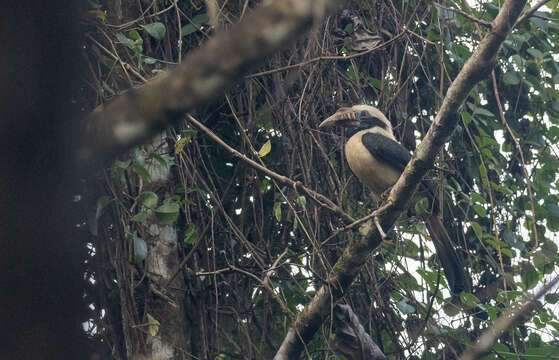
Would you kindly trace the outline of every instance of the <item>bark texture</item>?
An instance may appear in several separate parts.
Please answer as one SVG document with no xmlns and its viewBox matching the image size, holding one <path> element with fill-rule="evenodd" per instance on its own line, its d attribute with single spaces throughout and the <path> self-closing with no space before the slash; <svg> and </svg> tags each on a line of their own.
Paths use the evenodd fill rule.
<svg viewBox="0 0 559 360">
<path fill-rule="evenodd" d="M 241 78 L 250 69 L 270 55 L 284 47 L 297 37 L 303 34 L 331 8 L 335 2 L 331 0 L 312 1 L 308 0 L 286 0 L 274 2 L 264 6 L 250 14 L 233 29 L 219 32 L 203 46 L 190 54 L 181 65 L 138 89 L 132 89 L 109 105 L 105 110 L 93 114 L 86 124 L 79 154 L 81 164 L 95 161 L 98 165 L 129 148 L 142 142 L 163 128 L 177 123 L 187 112 L 219 95 L 235 81 Z"/>
</svg>

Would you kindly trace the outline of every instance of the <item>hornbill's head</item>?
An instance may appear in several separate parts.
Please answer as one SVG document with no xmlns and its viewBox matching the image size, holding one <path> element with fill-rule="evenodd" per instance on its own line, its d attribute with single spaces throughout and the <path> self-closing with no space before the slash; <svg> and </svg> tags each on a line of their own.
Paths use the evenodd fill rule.
<svg viewBox="0 0 559 360">
<path fill-rule="evenodd" d="M 324 120 L 318 127 L 323 128 L 333 126 L 339 126 L 349 128 L 353 134 L 354 133 L 363 130 L 367 130 L 370 132 L 380 133 L 393 139 L 394 137 L 391 123 L 381 111 L 375 107 L 367 105 L 355 105 L 349 108 L 343 107 L 337 110 L 336 113 Z"/>
</svg>

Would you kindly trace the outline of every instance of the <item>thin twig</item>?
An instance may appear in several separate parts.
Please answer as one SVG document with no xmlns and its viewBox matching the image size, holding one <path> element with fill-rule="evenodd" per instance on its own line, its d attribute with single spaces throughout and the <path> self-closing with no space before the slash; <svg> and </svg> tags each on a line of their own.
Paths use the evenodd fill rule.
<svg viewBox="0 0 559 360">
<path fill-rule="evenodd" d="M 326 239 L 322 243 L 322 245 L 326 244 L 330 240 L 339 234 L 350 230 L 369 220 L 379 216 L 383 211 L 387 209 L 391 202 L 390 200 L 387 200 L 386 204 L 375 210 L 369 214 L 359 219 L 358 219 L 344 227 L 335 231 Z"/>
<path fill-rule="evenodd" d="M 129 21 L 129 22 L 117 25 L 107 23 L 106 25 L 113 28 L 117 29 L 117 30 L 126 28 L 127 27 L 131 26 L 140 21 L 146 18 L 149 18 L 158 16 L 168 11 L 174 7 L 174 4 L 171 4 L 171 5 L 164 9 L 149 15 L 145 16 L 149 11 L 155 3 L 156 2 L 152 2 L 152 4 L 145 9 L 135 20 Z"/>
<path fill-rule="evenodd" d="M 310 64 L 316 62 L 323 60 L 349 60 L 353 58 L 362 56 L 385 47 L 396 40 L 403 36 L 406 32 L 405 31 L 398 34 L 391 39 L 373 48 L 354 54 L 346 56 L 322 56 L 316 57 L 300 63 L 285 66 L 265 71 L 252 74 L 245 76 L 246 79 L 254 78 L 296 68 L 302 67 Z"/>
<path fill-rule="evenodd" d="M 210 25 L 214 27 L 217 27 L 218 23 L 218 6 L 216 0 L 205 0 L 207 12 L 208 12 L 210 20 Z"/>
<path fill-rule="evenodd" d="M 461 10 L 460 9 L 448 7 L 439 3 L 434 3 L 436 6 L 441 8 L 445 10 L 449 10 L 458 13 L 464 17 L 478 24 L 488 28 L 491 28 L 491 23 L 484 20 L 480 19 Z"/>
<path fill-rule="evenodd" d="M 132 73 L 145 83 L 148 81 L 147 79 L 140 74 L 129 64 L 125 62 L 116 55 L 114 54 L 109 50 L 88 34 L 86 34 L 86 38 L 87 37 L 93 42 L 102 50 L 112 58 L 116 61 L 118 61 L 124 68 Z"/>
<path fill-rule="evenodd" d="M 388 238 L 387 234 L 386 234 L 382 228 L 381 224 L 380 224 L 378 216 L 374 216 L 373 219 L 374 219 L 374 223 L 377 228 L 377 229 L 379 232 L 383 241 L 386 241 Z"/>
<path fill-rule="evenodd" d="M 487 187 L 488 193 L 490 200 L 490 210 L 493 226 L 493 230 L 495 234 L 495 239 L 497 244 L 497 248 L 499 263 L 502 273 L 503 284 L 503 288 L 505 291 L 505 296 L 506 298 L 507 282 L 507 278 L 505 275 L 505 271 L 501 247 L 499 240 L 499 234 L 495 212 L 495 207 L 493 194 L 491 185 L 487 178 Z M 476 144 L 466 124 L 464 123 L 467 132 L 471 142 L 479 154 L 481 163 L 485 166 L 482 153 Z M 496 86 L 494 86 L 496 96 L 499 107 L 500 112 L 502 117 L 504 116 L 498 94 Z M 483 35 L 480 26 L 476 23 L 475 25 L 481 41 Z M 473 15 L 473 10 L 467 2 L 468 1 L 464 1 L 465 5 L 469 10 Z M 492 72 L 494 79 L 494 69 Z"/>
<path fill-rule="evenodd" d="M 431 45 L 436 45 L 436 43 L 434 42 L 429 40 L 423 36 L 422 36 L 407 28 L 406 27 L 405 31 L 410 34 L 418 38 Z"/>
<path fill-rule="evenodd" d="M 551 0 L 541 0 L 523 14 L 519 17 L 515 24 L 515 26 L 516 26 L 523 21 L 530 17 L 532 17 L 535 12 L 540 8 Z"/>
<path fill-rule="evenodd" d="M 270 287 L 269 282 L 272 272 L 276 270 L 281 259 L 288 253 L 288 249 L 286 248 L 276 259 L 269 269 L 265 271 L 266 275 L 262 281 L 263 284 L 268 284 L 266 285 Z"/>
<path fill-rule="evenodd" d="M 497 88 L 497 84 L 495 72 L 493 69 L 492 74 L 492 80 L 493 84 L 494 94 L 498 107 L 501 121 L 506 128 L 514 142 L 521 159 L 523 172 L 527 183 L 527 188 L 529 196 L 530 201 L 532 222 L 535 244 L 536 249 L 538 246 L 538 239 L 536 223 L 534 202 L 531 183 L 526 167 L 526 163 L 522 149 L 512 130 L 509 126 L 505 118 L 503 109 L 501 103 L 499 93 Z"/>
<path fill-rule="evenodd" d="M 267 175 L 283 183 L 290 185 L 295 189 L 303 191 L 320 205 L 334 212 L 342 217 L 346 221 L 351 222 L 355 221 L 351 216 L 325 196 L 313 190 L 306 187 L 299 181 L 295 181 L 285 176 L 279 174 L 259 164 L 233 148 L 226 143 L 219 137 L 209 129 L 189 114 L 187 116 L 190 122 L 209 136 L 214 141 L 237 157 L 256 169 L 263 172 Z"/>
<path fill-rule="evenodd" d="M 280 297 L 280 295 L 275 292 L 266 280 L 269 280 L 268 275 L 263 279 L 261 279 L 256 275 L 244 270 L 234 266 L 235 265 L 229 265 L 229 268 L 233 270 L 241 273 L 253 278 L 259 282 L 263 288 L 265 288 L 270 294 L 277 302 L 280 306 L 285 314 L 293 318 L 295 315 L 288 307 L 285 300 Z"/>
<path fill-rule="evenodd" d="M 174 0 L 173 5 L 174 5 L 177 19 L 177 25 L 179 37 L 177 44 L 177 62 L 179 65 L 182 61 L 182 46 L 183 42 L 182 41 L 182 27 L 179 9 L 178 2 L 178 0 Z"/>
</svg>

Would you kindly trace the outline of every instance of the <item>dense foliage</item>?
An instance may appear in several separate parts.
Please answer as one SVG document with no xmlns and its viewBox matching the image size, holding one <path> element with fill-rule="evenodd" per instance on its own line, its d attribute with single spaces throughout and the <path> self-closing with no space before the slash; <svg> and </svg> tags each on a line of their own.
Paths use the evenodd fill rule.
<svg viewBox="0 0 559 360">
<path fill-rule="evenodd" d="M 91 335 L 102 339 L 117 360 L 146 351 L 171 321 L 160 308 L 173 305 L 182 309 L 183 319 L 173 319 L 173 331 L 184 332 L 177 354 L 185 358 L 272 358 L 296 313 L 306 305 L 356 229 L 343 231 L 344 219 L 312 199 L 245 163 L 185 119 L 184 124 L 114 163 L 101 180 L 105 186 L 90 221 L 92 236 L 90 269 Z M 473 281 L 472 290 L 452 299 L 423 223 L 410 212 L 402 216 L 390 238 L 372 257 L 343 299 L 358 315 L 367 332 L 389 358 L 454 358 L 479 336 L 501 312 L 556 271 L 559 212 L 557 184 L 559 125 L 559 32 L 556 0 L 518 25 L 499 53 L 494 76 L 481 81 L 455 115 L 461 119 L 430 177 L 439 189 L 444 207 L 444 222 L 456 240 Z M 390 118 L 402 143 L 412 151 L 426 133 L 448 88 L 497 13 L 499 1 L 476 2 L 470 10 L 468 3 L 382 0 L 375 2 L 353 0 L 295 45 L 274 57 L 217 101 L 192 114 L 230 146 L 272 170 L 326 196 L 356 219 L 366 216 L 378 203 L 350 172 L 341 150 L 345 135 L 317 131 L 319 122 L 340 107 L 360 103 L 375 104 Z M 85 53 L 90 71 L 88 82 L 92 109 L 173 66 L 216 31 L 225 31 L 257 3 L 250 1 L 217 1 L 217 10 L 198 0 L 173 2 L 90 1 Z M 531 319 L 503 335 L 488 358 L 517 358 L 522 354 L 549 359 L 558 349 L 557 293 L 549 293 Z M 145 264 L 158 246 L 153 227 L 170 228 L 178 237 L 172 289 L 162 286 Z M 312 358 L 335 357 L 327 342 L 333 337 L 327 320 L 306 353 Z M 420 211 L 426 203 L 420 199 L 415 206 Z"/>
</svg>

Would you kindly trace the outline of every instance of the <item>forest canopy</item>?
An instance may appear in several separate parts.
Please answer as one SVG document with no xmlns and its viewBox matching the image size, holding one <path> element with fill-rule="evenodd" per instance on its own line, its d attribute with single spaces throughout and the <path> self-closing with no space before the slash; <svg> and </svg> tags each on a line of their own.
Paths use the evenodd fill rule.
<svg viewBox="0 0 559 360">
<path fill-rule="evenodd" d="M 114 1 L 89 0 L 86 16 L 83 57 L 88 69 L 80 96 L 91 114 L 86 125 L 93 135 L 87 142 L 119 156 L 86 184 L 89 204 L 86 302 L 89 306 L 87 332 L 113 359 L 131 359 L 141 354 L 158 359 L 231 359 L 280 358 L 293 324 L 304 324 L 306 314 L 317 302 L 334 300 L 321 315 L 304 326 L 312 333 L 292 335 L 306 344 L 296 351 L 308 358 L 357 358 L 367 337 L 386 358 L 458 358 L 506 312 L 557 275 L 559 216 L 557 172 L 559 164 L 559 16 L 556 0 L 524 4 L 518 1 L 430 2 L 419 0 L 345 1 L 313 13 L 314 23 L 287 5 L 267 5 L 248 0 Z M 437 161 L 421 173 L 436 190 L 443 219 L 471 281 L 471 288 L 453 295 L 420 214 L 429 207 L 426 197 L 415 200 L 378 226 L 370 215 L 387 198 L 375 198 L 351 173 L 342 148 L 348 134 L 344 131 L 325 132 L 317 126 L 339 108 L 367 103 L 381 109 L 393 126 L 395 136 L 418 160 L 412 171 L 422 170 L 420 141 L 442 120 L 448 134 L 428 136 L 441 149 L 428 156 Z M 506 328 L 485 358 L 552 358 L 559 349 L 558 293 L 553 289 L 529 307 L 516 326 Z M 481 68 L 455 106 L 448 105 L 452 85 L 470 66 Z M 157 117 L 160 110 L 174 126 L 148 125 L 159 133 L 146 141 L 136 120 Z M 249 35 L 262 32 L 261 42 L 239 36 L 225 47 L 217 47 L 220 34 L 233 34 L 241 24 Z M 344 330 L 337 316 L 349 308 L 366 333 Z M 341 263 L 359 243 L 370 247 L 357 255 L 362 262 L 343 275 Z M 503 26 L 496 21 L 508 5 L 523 12 Z M 490 60 L 474 54 L 487 40 L 497 42 Z M 279 27 L 271 10 L 294 14 L 291 22 Z M 141 145 L 122 153 L 125 147 L 111 141 L 132 138 Z M 203 62 L 198 54 L 213 46 L 215 62 Z M 381 242 L 366 236 L 380 227 L 387 231 Z M 287 45 L 279 53 L 267 44 L 276 37 Z M 259 52 L 271 54 L 260 64 L 249 57 Z M 97 124 L 122 124 L 113 134 Z M 297 33 L 288 42 L 278 30 Z M 200 65 L 201 76 L 183 63 Z M 197 104 L 188 114 L 179 110 Z M 226 84 L 242 75 L 232 87 Z M 225 89 L 216 96 L 213 89 Z"/>
</svg>

